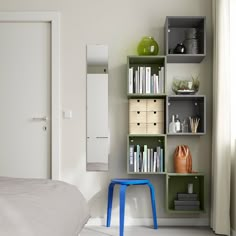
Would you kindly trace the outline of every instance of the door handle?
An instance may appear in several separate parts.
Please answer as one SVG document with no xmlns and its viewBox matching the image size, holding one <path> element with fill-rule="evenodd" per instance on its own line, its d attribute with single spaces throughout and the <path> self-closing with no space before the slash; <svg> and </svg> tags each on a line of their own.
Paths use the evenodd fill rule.
<svg viewBox="0 0 236 236">
<path fill-rule="evenodd" d="M 44 116 L 46 117 L 33 117 L 32 120 L 35 121 L 46 121 L 44 122 L 48 121 L 48 117 Z"/>
</svg>

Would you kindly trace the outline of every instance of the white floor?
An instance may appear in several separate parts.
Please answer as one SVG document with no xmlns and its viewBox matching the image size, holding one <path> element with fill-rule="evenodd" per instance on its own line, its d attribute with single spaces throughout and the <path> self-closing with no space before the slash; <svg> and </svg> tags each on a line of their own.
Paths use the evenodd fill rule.
<svg viewBox="0 0 236 236">
<path fill-rule="evenodd" d="M 210 228 L 206 227 L 159 227 L 158 231 L 153 229 L 154 228 L 146 227 L 147 226 L 132 227 L 126 226 L 124 236 L 155 236 L 212 236 L 216 235 L 212 232 Z M 119 236 L 119 231 L 118 227 L 114 227 L 106 228 L 105 226 L 97 227 L 91 227 L 86 226 L 83 230 L 80 235 L 81 236 Z"/>
</svg>

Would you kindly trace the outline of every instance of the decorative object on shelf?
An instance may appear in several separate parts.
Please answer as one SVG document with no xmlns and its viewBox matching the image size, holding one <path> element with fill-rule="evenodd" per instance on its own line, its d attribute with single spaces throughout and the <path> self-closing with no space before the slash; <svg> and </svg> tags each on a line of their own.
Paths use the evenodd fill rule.
<svg viewBox="0 0 236 236">
<path fill-rule="evenodd" d="M 181 124 L 180 120 L 178 116 L 178 114 L 176 114 L 175 118 L 175 122 L 176 132 L 179 133 L 181 132 Z"/>
<path fill-rule="evenodd" d="M 185 52 L 186 50 L 184 45 L 182 44 L 184 43 L 178 43 L 174 49 L 174 54 L 185 54 Z"/>
<path fill-rule="evenodd" d="M 188 185 L 188 193 L 177 193 L 177 198 L 178 199 L 174 200 L 174 208 L 175 210 L 188 211 L 199 211 L 200 209 L 200 200 L 199 202 L 197 193 L 193 193 L 193 184 L 191 183 L 189 184 Z"/>
<path fill-rule="evenodd" d="M 188 133 L 189 132 L 188 128 L 188 124 L 186 120 L 184 119 L 182 123 L 181 122 L 181 127 L 182 133 Z"/>
<path fill-rule="evenodd" d="M 141 40 L 138 45 L 137 52 L 138 50 L 138 55 L 157 55 L 159 51 L 159 46 L 158 44 L 153 37 L 149 36 L 144 36 Z"/>
<path fill-rule="evenodd" d="M 197 30 L 196 28 L 189 28 L 185 30 L 185 39 L 183 43 L 185 47 L 185 53 L 188 54 L 198 54 L 199 52 L 199 42 Z"/>
<path fill-rule="evenodd" d="M 174 154 L 174 168 L 176 173 L 192 173 L 192 158 L 189 147 L 186 145 L 181 145 L 176 147 Z"/>
<path fill-rule="evenodd" d="M 185 39 L 189 39 L 196 38 L 194 39 L 198 38 L 198 33 L 197 28 L 187 28 L 185 31 Z"/>
<path fill-rule="evenodd" d="M 188 186 L 188 194 L 192 194 L 193 192 L 193 183 L 189 183 Z"/>
<path fill-rule="evenodd" d="M 172 115 L 172 120 L 169 125 L 169 133 L 174 134 L 176 133 L 176 126 L 175 121 L 175 117 L 176 116 Z"/>
<path fill-rule="evenodd" d="M 198 92 L 200 86 L 199 75 L 195 76 L 192 75 L 191 78 L 192 76 L 192 89 L 196 92 L 194 93 Z"/>
<path fill-rule="evenodd" d="M 194 94 L 198 92 L 200 84 L 200 82 L 198 78 L 200 76 L 193 77 L 195 76 L 192 76 L 192 80 L 182 80 L 174 79 L 172 83 L 172 91 L 177 94 L 188 95 Z"/>
<path fill-rule="evenodd" d="M 197 129 L 199 124 L 200 118 L 193 118 L 189 117 L 191 132 L 193 133 L 197 133 Z"/>
</svg>

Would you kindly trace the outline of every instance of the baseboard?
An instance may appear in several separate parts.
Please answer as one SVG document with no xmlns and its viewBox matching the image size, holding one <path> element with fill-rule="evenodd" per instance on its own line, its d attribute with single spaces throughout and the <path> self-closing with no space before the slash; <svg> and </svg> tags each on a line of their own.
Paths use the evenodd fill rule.
<svg viewBox="0 0 236 236">
<path fill-rule="evenodd" d="M 158 218 L 158 225 L 161 226 L 209 226 L 209 218 Z M 125 225 L 128 226 L 138 226 L 142 225 L 143 226 L 148 226 L 153 225 L 153 221 L 152 218 L 125 218 Z M 106 222 L 104 218 L 90 218 L 87 224 L 87 226 L 103 226 L 107 223 Z M 117 218 L 113 218 L 111 224 L 113 226 L 118 226 L 119 224 L 119 219 Z M 233 236 L 236 236 L 236 235 L 233 234 Z"/>
<path fill-rule="evenodd" d="M 235 230 L 231 228 L 231 236 L 236 236 L 236 231 Z"/>
</svg>

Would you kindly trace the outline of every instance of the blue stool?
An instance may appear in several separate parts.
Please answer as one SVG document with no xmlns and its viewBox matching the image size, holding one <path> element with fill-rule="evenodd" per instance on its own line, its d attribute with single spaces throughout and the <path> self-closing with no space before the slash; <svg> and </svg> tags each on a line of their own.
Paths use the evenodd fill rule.
<svg viewBox="0 0 236 236">
<path fill-rule="evenodd" d="M 108 196 L 107 216 L 107 221 L 106 226 L 110 228 L 111 216 L 112 207 L 113 193 L 114 185 L 119 183 L 120 187 L 120 236 L 124 236 L 124 224 L 125 206 L 125 198 L 126 188 L 131 185 L 148 185 L 150 190 L 153 217 L 154 229 L 158 229 L 156 210 L 155 195 L 155 191 L 153 186 L 149 180 L 145 179 L 112 179 L 110 185 L 109 183 Z"/>
</svg>

